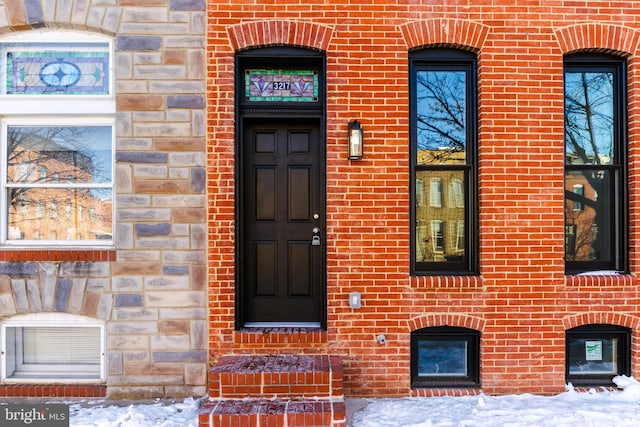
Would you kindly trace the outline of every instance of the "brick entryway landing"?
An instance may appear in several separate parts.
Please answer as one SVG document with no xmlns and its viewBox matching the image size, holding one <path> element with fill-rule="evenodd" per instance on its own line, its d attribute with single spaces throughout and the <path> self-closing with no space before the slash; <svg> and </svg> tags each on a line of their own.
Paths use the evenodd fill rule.
<svg viewBox="0 0 640 427">
<path fill-rule="evenodd" d="M 222 427 L 226 426 L 271 427 L 313 426 L 342 427 L 346 425 L 346 411 L 344 402 L 342 365 L 339 357 L 327 355 L 238 355 L 222 357 L 210 371 L 209 380 L 209 400 L 202 405 L 199 418 L 200 427 Z"/>
</svg>

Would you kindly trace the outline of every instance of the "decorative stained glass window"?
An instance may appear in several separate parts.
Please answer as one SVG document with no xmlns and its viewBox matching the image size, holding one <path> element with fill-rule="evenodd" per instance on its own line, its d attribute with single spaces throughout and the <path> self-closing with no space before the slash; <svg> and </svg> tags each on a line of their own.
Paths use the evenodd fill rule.
<svg viewBox="0 0 640 427">
<path fill-rule="evenodd" d="M 3 75 L 3 94 L 12 95 L 44 95 L 48 94 L 79 95 L 108 95 L 110 91 L 110 68 L 109 45 L 105 43 L 67 44 L 63 46 L 57 43 L 9 43 L 1 46 Z"/>
<path fill-rule="evenodd" d="M 318 81 L 319 77 L 317 71 L 313 70 L 278 70 L 256 69 L 248 69 L 245 73 L 245 96 L 248 101 L 263 102 L 317 102 L 319 86 Z"/>
</svg>

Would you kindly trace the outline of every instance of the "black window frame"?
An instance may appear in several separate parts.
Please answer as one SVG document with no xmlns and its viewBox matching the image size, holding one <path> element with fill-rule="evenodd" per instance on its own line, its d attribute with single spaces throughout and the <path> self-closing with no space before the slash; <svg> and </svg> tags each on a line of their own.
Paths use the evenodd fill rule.
<svg viewBox="0 0 640 427">
<path fill-rule="evenodd" d="M 411 356 L 410 362 L 411 384 L 411 388 L 428 388 L 451 387 L 480 388 L 480 332 L 476 330 L 462 327 L 444 326 L 437 326 L 435 327 L 427 327 L 412 331 L 410 340 L 411 344 L 410 352 Z M 467 375 L 462 376 L 458 375 L 424 376 L 419 376 L 419 341 L 467 341 L 467 358 L 466 362 L 467 370 Z"/>
<path fill-rule="evenodd" d="M 615 376 L 622 375 L 631 376 L 631 329 L 617 325 L 607 324 L 590 324 L 569 329 L 565 331 L 565 379 L 567 383 L 571 383 L 575 386 L 615 386 L 612 380 Z M 570 348 L 571 340 L 580 339 L 607 340 L 605 339 L 617 338 L 617 372 L 613 374 L 609 373 L 605 373 L 599 374 L 595 373 L 578 375 L 579 374 L 570 374 L 570 361 L 572 357 L 570 353 Z"/>
<path fill-rule="evenodd" d="M 564 218 L 565 240 L 565 274 L 578 274 L 584 272 L 605 270 L 628 273 L 628 201 L 627 184 L 628 180 L 627 135 L 628 112 L 627 107 L 627 65 L 625 59 L 615 55 L 600 53 L 577 53 L 564 56 L 563 85 L 563 97 L 565 101 L 563 112 L 565 118 L 564 143 L 564 181 L 569 171 L 591 170 L 595 171 L 606 170 L 610 177 L 609 187 L 611 195 L 610 209 L 607 216 L 611 219 L 607 230 L 602 230 L 603 234 L 614 240 L 609 245 L 611 252 L 608 256 L 609 260 L 570 260 L 569 255 L 575 255 L 575 249 L 566 247 L 573 242 L 568 234 L 570 224 L 567 218 L 567 211 L 573 203 L 568 196 L 568 191 L 565 184 Z M 571 165 L 567 160 L 566 125 L 566 76 L 567 72 L 611 72 L 613 76 L 613 139 L 614 161 L 609 165 Z M 584 211 L 584 203 L 580 208 Z"/>
<path fill-rule="evenodd" d="M 412 275 L 477 275 L 479 270 L 478 213 L 478 186 L 477 182 L 478 168 L 477 148 L 478 144 L 477 129 L 477 57 L 475 53 L 458 49 L 436 48 L 426 48 L 410 52 L 409 62 L 410 122 L 410 232 L 410 270 Z M 417 152 L 418 135 L 417 114 L 417 73 L 421 71 L 462 71 L 466 73 L 465 123 L 466 140 L 465 163 L 461 165 L 418 165 Z M 417 248 L 416 177 L 418 171 L 462 171 L 464 178 L 463 184 L 465 205 L 464 210 L 465 233 L 464 238 L 464 255 L 443 261 L 418 262 L 416 258 Z M 445 232 L 450 232 L 445 226 Z M 428 198 L 425 203 L 430 203 Z"/>
</svg>

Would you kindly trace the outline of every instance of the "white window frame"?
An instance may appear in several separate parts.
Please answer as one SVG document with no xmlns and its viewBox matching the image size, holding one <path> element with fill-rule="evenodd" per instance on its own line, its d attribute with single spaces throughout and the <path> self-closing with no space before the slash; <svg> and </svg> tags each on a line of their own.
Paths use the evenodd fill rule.
<svg viewBox="0 0 640 427">
<path fill-rule="evenodd" d="M 7 225 L 8 220 L 6 174 L 6 151 L 4 142 L 1 144 L 0 171 L 2 184 L 0 190 L 0 245 L 16 247 L 43 246 L 61 246 L 73 248 L 84 247 L 110 247 L 114 245 L 116 203 L 115 184 L 115 122 L 116 104 L 114 86 L 115 77 L 114 68 L 114 46 L 113 37 L 70 30 L 43 30 L 15 33 L 0 37 L 0 123 L 2 134 L 2 140 L 6 142 L 7 127 L 15 125 L 48 126 L 52 123 L 76 126 L 90 126 L 94 125 L 111 126 L 112 130 L 111 153 L 111 179 L 109 185 L 97 184 L 50 183 L 45 187 L 55 187 L 110 188 L 112 192 L 111 208 L 112 212 L 111 224 L 112 240 L 67 240 L 63 242 L 46 240 L 32 240 L 8 241 Z M 76 44 L 67 50 L 83 50 L 82 43 L 96 43 L 105 45 L 103 49 L 109 53 L 108 78 L 108 94 L 5 94 L 6 74 L 6 59 L 3 53 L 3 45 L 22 44 L 21 50 L 41 50 L 47 43 L 56 44 Z"/>
<path fill-rule="evenodd" d="M 114 89 L 114 49 L 113 38 L 107 36 L 91 33 L 87 33 L 69 30 L 41 30 L 15 33 L 0 37 L 0 44 L 34 43 L 40 46 L 47 43 L 107 43 L 109 54 L 109 87 L 107 95 L 57 94 L 36 95 L 32 94 L 28 95 L 3 94 L 4 90 L 0 91 L 0 115 L 35 115 L 39 114 L 48 115 L 55 113 L 66 112 L 70 114 L 95 115 L 113 115 L 116 111 L 116 103 Z M 5 81 L 6 59 L 0 54 L 0 86 L 4 87 Z"/>
<path fill-rule="evenodd" d="M 108 240 L 71 240 L 67 241 L 33 240 L 9 240 L 7 234 L 8 211 L 7 200 L 7 189 L 12 187 L 27 188 L 61 188 L 68 189 L 72 188 L 111 189 L 112 193 L 111 205 L 112 203 L 111 227 L 112 237 L 115 232 L 115 189 L 114 176 L 115 154 L 115 123 L 114 118 L 96 117 L 57 117 L 55 124 L 61 126 L 75 126 L 79 127 L 102 126 L 111 126 L 111 175 L 109 183 L 57 183 L 53 182 L 44 184 L 7 184 L 6 180 L 7 154 L 5 149 L 1 149 L 0 158 L 1 163 L 0 168 L 0 218 L 2 225 L 0 232 L 0 244 L 8 246 L 31 246 L 36 245 L 41 246 L 62 245 L 72 247 L 78 247 L 113 246 L 114 239 Z M 11 126 L 50 126 L 51 117 L 19 118 L 10 117 L 2 120 L 1 133 L 1 140 L 6 142 L 7 129 Z M 47 207 L 39 201 L 42 214 L 48 212 Z"/>
<path fill-rule="evenodd" d="M 18 315 L 3 321 L 0 327 L 0 344 L 1 348 L 0 365 L 1 383 L 31 383 L 35 382 L 42 383 L 104 383 L 106 379 L 106 329 L 103 321 L 82 316 L 63 313 L 35 313 L 24 315 Z M 21 327 L 40 328 L 62 327 L 67 328 L 100 328 L 100 355 L 99 376 L 83 376 L 79 365 L 48 365 L 44 364 L 31 370 L 29 378 L 8 377 L 8 346 L 16 344 L 8 341 L 7 329 L 12 328 L 23 328 Z M 37 378 L 36 374 L 40 372 L 47 373 L 47 377 Z M 51 375 L 52 371 L 56 376 Z"/>
</svg>

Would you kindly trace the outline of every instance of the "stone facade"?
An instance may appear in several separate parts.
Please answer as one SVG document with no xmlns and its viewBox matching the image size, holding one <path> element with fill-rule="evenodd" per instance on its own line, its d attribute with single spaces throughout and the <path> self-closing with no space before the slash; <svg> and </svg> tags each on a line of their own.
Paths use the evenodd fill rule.
<svg viewBox="0 0 640 427">
<path fill-rule="evenodd" d="M 107 395 L 113 397 L 199 396 L 205 393 L 207 357 L 205 182 L 205 82 L 204 77 L 206 8 L 203 0 L 41 0 L 0 1 L 0 33 L 27 31 L 71 30 L 112 36 L 115 48 L 116 137 L 115 194 L 116 211 L 115 248 L 104 251 L 81 250 L 29 251 L 3 251 L 0 266 L 0 320 L 19 314 L 50 312 L 64 312 L 102 320 L 106 323 Z"/>
</svg>

